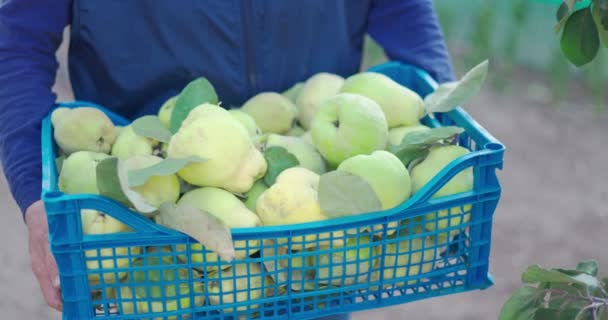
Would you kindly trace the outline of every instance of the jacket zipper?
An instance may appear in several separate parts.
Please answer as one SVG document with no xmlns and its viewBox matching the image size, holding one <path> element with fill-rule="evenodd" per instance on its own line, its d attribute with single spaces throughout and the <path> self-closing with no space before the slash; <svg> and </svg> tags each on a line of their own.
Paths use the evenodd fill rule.
<svg viewBox="0 0 608 320">
<path fill-rule="evenodd" d="M 246 74 L 247 92 L 247 96 L 252 96 L 256 89 L 255 65 L 253 45 L 251 41 L 251 37 L 250 30 L 254 25 L 251 20 L 252 14 L 252 6 L 250 0 L 242 0 L 241 5 L 241 9 L 243 24 L 242 22 L 245 44 L 246 62 Z"/>
</svg>

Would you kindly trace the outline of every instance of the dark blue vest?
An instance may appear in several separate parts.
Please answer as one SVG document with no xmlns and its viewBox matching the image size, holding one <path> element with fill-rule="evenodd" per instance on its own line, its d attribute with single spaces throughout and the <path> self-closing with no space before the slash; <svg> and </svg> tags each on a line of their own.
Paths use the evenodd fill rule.
<svg viewBox="0 0 608 320">
<path fill-rule="evenodd" d="M 331 72 L 345 76 L 359 71 L 363 43 L 371 0 L 267 0 L 263 1 L 241 0 L 200 0 L 192 1 L 178 0 L 74 0 L 70 50 L 69 55 L 70 75 L 76 99 L 96 102 L 128 117 L 155 112 L 166 99 L 176 94 L 192 79 L 203 76 L 209 79 L 214 86 L 224 106 L 238 106 L 254 94 L 265 91 L 281 91 L 317 72 Z"/>
</svg>

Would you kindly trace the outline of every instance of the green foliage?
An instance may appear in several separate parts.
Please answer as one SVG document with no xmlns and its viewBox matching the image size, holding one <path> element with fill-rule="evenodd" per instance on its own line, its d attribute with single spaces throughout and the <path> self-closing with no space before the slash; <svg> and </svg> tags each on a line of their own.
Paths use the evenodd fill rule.
<svg viewBox="0 0 608 320">
<path fill-rule="evenodd" d="M 221 259 L 227 262 L 231 262 L 235 257 L 235 251 L 230 230 L 219 218 L 207 212 L 186 204 L 177 205 L 172 203 L 165 203 L 160 206 L 158 215 L 155 218 L 156 223 L 181 232 L 187 234 L 210 250 L 218 254 Z"/>
<path fill-rule="evenodd" d="M 585 65 L 592 61 L 597 55 L 600 48 L 600 43 L 603 42 L 604 46 L 608 46 L 608 0 L 594 0 L 589 4 L 578 11 L 575 5 L 582 0 L 565 0 L 557 10 L 556 17 L 558 21 L 555 28 L 557 32 L 562 32 L 560 44 L 562 51 L 569 61 L 578 67 Z"/>
<path fill-rule="evenodd" d="M 564 28 L 560 44 L 563 52 L 570 61 L 577 66 L 582 66 L 592 61 L 598 53 L 599 47 L 599 38 L 597 28 L 593 20 L 590 7 L 573 13 L 567 18 Z"/>
<path fill-rule="evenodd" d="M 267 162 L 268 168 L 266 173 L 263 179 L 267 186 L 272 186 L 276 182 L 276 178 L 280 175 L 280 173 L 289 168 L 298 166 L 300 164 L 298 160 L 292 153 L 288 152 L 284 147 L 274 146 L 269 148 L 264 151 L 264 156 Z"/>
<path fill-rule="evenodd" d="M 543 320 L 547 319 L 554 320 L 587 320 L 604 319 L 608 305 L 608 284 L 605 280 L 601 281 L 598 277 L 599 267 L 595 260 L 586 260 L 578 263 L 575 269 L 564 269 L 558 268 L 546 269 L 536 265 L 530 266 L 522 275 L 522 281 L 526 284 L 514 292 L 502 307 L 499 317 L 500 320 L 519 320 L 523 319 L 536 320 Z"/>
<path fill-rule="evenodd" d="M 139 136 L 153 139 L 161 142 L 168 143 L 172 136 L 172 133 L 167 129 L 164 126 L 158 117 L 154 115 L 149 115 L 138 118 L 131 125 L 134 132 Z"/>
<path fill-rule="evenodd" d="M 477 65 L 466 73 L 460 80 L 446 83 L 443 83 L 437 87 L 435 91 L 431 93 L 424 98 L 424 108 L 426 113 L 441 112 L 448 112 L 464 103 L 479 92 L 487 76 L 489 60 L 484 60 L 483 62 Z"/>
<path fill-rule="evenodd" d="M 187 84 L 177 97 L 174 109 L 173 108 L 170 124 L 170 129 L 172 133 L 177 132 L 181 125 L 188 115 L 191 110 L 204 103 L 217 104 L 219 103 L 218 96 L 212 84 L 205 77 L 201 77 L 191 81 L 191 82 Z"/>
<path fill-rule="evenodd" d="M 495 93 L 506 96 L 515 95 L 523 98 L 529 96 L 540 102 L 548 104 L 557 108 L 562 107 L 594 105 L 597 112 L 607 111 L 606 96 L 601 84 L 608 82 L 608 64 L 601 60 L 608 60 L 608 54 L 601 50 L 606 42 L 600 40 L 600 49 L 594 60 L 581 67 L 577 67 L 567 59 L 561 48 L 562 29 L 556 33 L 553 27 L 560 21 L 557 13 L 563 0 L 518 0 L 491 2 L 491 9 L 487 1 L 479 0 L 460 1 L 444 0 L 435 0 L 435 4 L 451 55 L 456 74 L 463 74 L 474 61 L 476 56 L 492 57 L 492 72 L 488 74 L 488 84 L 493 86 Z M 574 9 L 578 11 L 589 7 L 594 8 L 591 0 L 576 1 Z M 522 89 L 523 84 L 514 79 L 527 76 L 532 83 Z M 490 20 L 483 12 L 494 11 Z M 570 97 L 574 93 L 578 94 L 576 101 Z M 568 12 L 562 14 L 572 14 Z"/>
<path fill-rule="evenodd" d="M 129 186 L 132 187 L 141 186 L 153 176 L 163 176 L 176 173 L 185 166 L 191 163 L 198 163 L 208 161 L 197 156 L 191 156 L 184 158 L 166 158 L 154 165 L 147 167 L 128 171 Z"/>
</svg>

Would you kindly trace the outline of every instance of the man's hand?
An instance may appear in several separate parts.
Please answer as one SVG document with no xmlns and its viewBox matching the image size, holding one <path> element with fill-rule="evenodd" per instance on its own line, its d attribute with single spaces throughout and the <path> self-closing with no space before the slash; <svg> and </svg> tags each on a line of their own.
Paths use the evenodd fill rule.
<svg viewBox="0 0 608 320">
<path fill-rule="evenodd" d="M 42 201 L 37 201 L 30 206 L 26 211 L 25 218 L 28 229 L 29 237 L 29 250 L 31 261 L 32 269 L 38 281 L 47 304 L 58 311 L 62 311 L 62 306 L 57 266 L 49 247 L 48 236 L 48 227 L 46 213 Z"/>
</svg>

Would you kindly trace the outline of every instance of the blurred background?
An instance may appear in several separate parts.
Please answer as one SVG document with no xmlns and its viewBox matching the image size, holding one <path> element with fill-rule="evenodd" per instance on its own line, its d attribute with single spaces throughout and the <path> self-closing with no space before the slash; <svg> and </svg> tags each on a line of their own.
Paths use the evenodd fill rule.
<svg viewBox="0 0 608 320">
<path fill-rule="evenodd" d="M 554 31 L 556 5 L 528 0 L 494 1 L 470 0 L 464 1 L 434 0 L 447 40 L 458 77 L 484 59 L 490 59 L 490 72 L 481 93 L 463 108 L 507 146 L 504 169 L 498 173 L 504 190 L 494 217 L 490 270 L 497 284 L 487 290 L 458 294 L 354 314 L 354 319 L 452 319 L 483 320 L 496 319 L 501 307 L 510 294 L 521 285 L 520 276 L 528 265 L 537 264 L 546 267 L 574 267 L 579 260 L 596 259 L 600 264 L 600 273 L 608 276 L 608 251 L 603 247 L 608 239 L 608 93 L 605 89 L 608 76 L 608 50 L 602 49 L 594 62 L 577 69 L 569 63 L 560 51 L 558 35 Z M 60 315 L 46 307 L 30 267 L 25 226 L 4 180 L 0 174 L 0 200 L 4 213 L 0 217 L 0 241 L 5 247 L 0 253 L 0 314 L 7 319 L 61 319 Z M 65 64 L 67 43 L 65 41 L 57 55 L 61 64 L 54 89 L 60 100 L 71 100 L 72 96 Z M 364 68 L 385 61 L 382 50 L 372 41 L 367 41 Z"/>
</svg>

